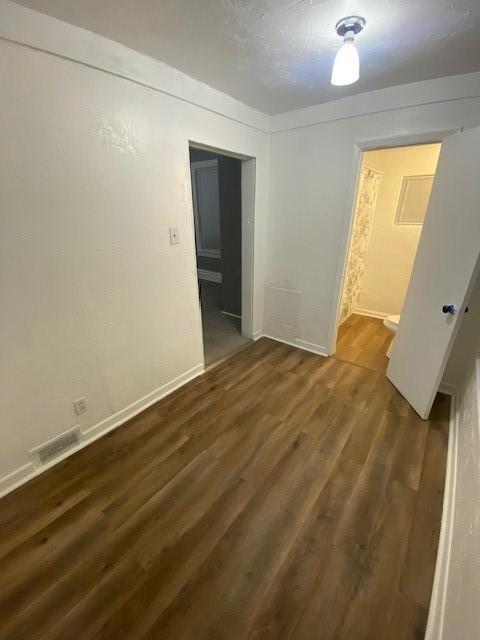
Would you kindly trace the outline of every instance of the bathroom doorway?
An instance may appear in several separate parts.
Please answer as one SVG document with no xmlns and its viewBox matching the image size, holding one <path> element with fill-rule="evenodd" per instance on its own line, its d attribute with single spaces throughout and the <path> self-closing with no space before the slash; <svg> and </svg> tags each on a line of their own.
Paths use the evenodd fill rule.
<svg viewBox="0 0 480 640">
<path fill-rule="evenodd" d="M 441 147 L 440 142 L 369 150 L 363 153 L 358 183 L 355 209 L 343 285 L 335 357 L 383 373 L 387 370 L 389 359 L 389 352 L 400 318 L 413 267 Z"/>
</svg>

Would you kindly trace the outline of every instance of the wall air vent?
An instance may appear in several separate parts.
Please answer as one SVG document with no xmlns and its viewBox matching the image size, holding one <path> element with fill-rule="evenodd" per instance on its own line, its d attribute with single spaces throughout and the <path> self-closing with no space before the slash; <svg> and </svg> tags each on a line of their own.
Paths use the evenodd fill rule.
<svg viewBox="0 0 480 640">
<path fill-rule="evenodd" d="M 79 445 L 81 441 L 81 433 L 79 427 L 75 427 L 67 431 L 37 448 L 31 450 L 30 454 L 33 461 L 37 467 L 44 465 L 59 457 L 66 452 Z"/>
<path fill-rule="evenodd" d="M 395 219 L 395 224 L 419 225 L 423 224 L 428 205 L 434 177 L 433 175 L 418 175 L 416 176 L 405 176 L 403 179 L 397 209 Z"/>
</svg>

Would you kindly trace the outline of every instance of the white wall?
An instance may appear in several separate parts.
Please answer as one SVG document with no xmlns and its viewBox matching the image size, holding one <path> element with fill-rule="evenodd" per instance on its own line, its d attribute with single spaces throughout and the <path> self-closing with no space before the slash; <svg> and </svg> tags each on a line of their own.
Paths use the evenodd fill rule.
<svg viewBox="0 0 480 640">
<path fill-rule="evenodd" d="M 393 137 L 402 137 L 407 145 L 417 135 L 480 125 L 480 73 L 394 88 L 272 117 L 269 234 L 265 321 L 265 331 L 269 335 L 301 344 L 307 342 L 319 351 L 329 351 L 340 289 L 340 277 L 345 261 L 347 232 L 351 211 L 346 208 L 352 197 L 349 187 L 355 155 L 355 143 Z"/>
<path fill-rule="evenodd" d="M 358 301 L 358 309 L 364 312 L 381 315 L 400 314 L 402 309 L 423 225 L 394 223 L 402 182 L 404 176 L 435 174 L 440 146 L 436 144 L 367 151 L 364 155 L 364 163 L 382 174 L 372 225 Z"/>
<path fill-rule="evenodd" d="M 456 412 L 455 419 L 456 443 L 455 488 L 448 576 L 444 607 L 443 632 L 442 636 L 432 624 L 431 640 L 454 640 L 458 638 L 473 640 L 477 638 L 480 625 L 479 597 L 480 591 L 480 389 L 480 274 L 469 301 L 470 310 L 464 316 L 451 353 L 446 373 L 450 382 L 457 385 Z"/>
<path fill-rule="evenodd" d="M 263 265 L 268 177 L 268 135 L 261 130 L 268 120 L 257 112 L 169 68 L 107 40 L 7 2 L 1 2 L 0 36 L 17 41 L 0 41 L 0 118 L 2 141 L 0 181 L 1 345 L 0 492 L 34 471 L 27 452 L 77 423 L 71 401 L 85 395 L 89 410 L 77 420 L 88 438 L 96 435 L 202 368 L 203 359 L 200 316 L 196 280 L 188 140 L 256 158 L 254 331 L 262 330 L 264 269 Z M 169 226 L 178 226 L 181 242 L 177 247 L 169 244 Z M 45 48 L 67 56 L 63 58 L 31 47 Z"/>
</svg>

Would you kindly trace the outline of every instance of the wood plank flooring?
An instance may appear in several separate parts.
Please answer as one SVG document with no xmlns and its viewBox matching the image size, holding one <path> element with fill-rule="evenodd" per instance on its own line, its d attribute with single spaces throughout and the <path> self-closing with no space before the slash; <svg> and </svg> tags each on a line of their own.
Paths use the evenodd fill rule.
<svg viewBox="0 0 480 640">
<path fill-rule="evenodd" d="M 339 328 L 335 356 L 336 358 L 380 372 L 385 374 L 388 364 L 386 353 L 394 335 L 386 329 L 381 319 L 367 317 L 356 314 L 352 314 Z"/>
<path fill-rule="evenodd" d="M 327 359 L 263 338 L 114 431 L 0 501 L 0 637 L 4 640 L 41 639 L 270 640 L 418 640 L 424 636 L 440 526 L 448 428 L 448 399 L 439 395 L 430 422 L 421 421 L 381 373 L 332 358 Z"/>
</svg>

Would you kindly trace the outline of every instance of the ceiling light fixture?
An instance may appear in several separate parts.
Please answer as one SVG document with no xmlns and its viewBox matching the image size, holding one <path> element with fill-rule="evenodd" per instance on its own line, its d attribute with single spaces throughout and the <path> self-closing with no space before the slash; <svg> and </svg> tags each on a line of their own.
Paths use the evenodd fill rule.
<svg viewBox="0 0 480 640">
<path fill-rule="evenodd" d="M 341 19 L 336 25 L 336 31 L 338 35 L 344 38 L 344 43 L 337 52 L 332 70 L 331 80 L 331 84 L 338 86 L 343 86 L 355 83 L 359 78 L 359 57 L 358 52 L 353 43 L 355 35 L 361 32 L 365 25 L 365 19 L 358 16 L 352 16 Z"/>
</svg>

